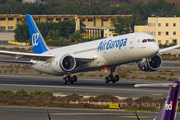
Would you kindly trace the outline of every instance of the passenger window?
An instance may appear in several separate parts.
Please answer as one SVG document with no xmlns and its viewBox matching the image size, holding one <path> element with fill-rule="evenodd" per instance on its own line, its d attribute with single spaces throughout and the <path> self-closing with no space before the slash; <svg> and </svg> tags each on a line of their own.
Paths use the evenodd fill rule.
<svg viewBox="0 0 180 120">
<path fill-rule="evenodd" d="M 142 41 L 144 43 L 148 41 L 145 39 Z"/>
</svg>

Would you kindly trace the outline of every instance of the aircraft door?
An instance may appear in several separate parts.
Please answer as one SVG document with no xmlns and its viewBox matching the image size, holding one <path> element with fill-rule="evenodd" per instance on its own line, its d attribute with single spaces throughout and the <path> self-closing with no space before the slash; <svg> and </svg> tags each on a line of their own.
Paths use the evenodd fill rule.
<svg viewBox="0 0 180 120">
<path fill-rule="evenodd" d="M 128 51 L 128 56 L 130 60 L 136 60 L 139 56 L 138 52 L 139 54 L 139 50 L 137 48 L 138 44 L 135 42 L 137 42 L 136 38 L 137 39 L 136 37 L 132 37 L 131 39 L 130 37 L 129 44 L 129 51 L 128 49 L 129 53 Z"/>
<path fill-rule="evenodd" d="M 130 49 L 134 49 L 134 45 L 135 37 L 134 37 L 130 39 L 130 45 L 129 43 Z"/>
</svg>

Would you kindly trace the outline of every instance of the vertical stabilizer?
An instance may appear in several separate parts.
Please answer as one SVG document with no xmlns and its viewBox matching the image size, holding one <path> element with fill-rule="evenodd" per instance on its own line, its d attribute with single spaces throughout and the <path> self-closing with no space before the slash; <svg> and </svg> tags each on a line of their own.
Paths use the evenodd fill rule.
<svg viewBox="0 0 180 120">
<path fill-rule="evenodd" d="M 178 82 L 171 82 L 178 85 L 174 86 L 172 86 L 169 88 L 169 92 L 166 100 L 164 104 L 156 118 L 153 119 L 156 120 L 175 120 L 176 116 L 176 112 L 178 105 L 178 101 L 180 93 L 180 77 Z"/>
<path fill-rule="evenodd" d="M 41 34 L 34 21 L 32 17 L 30 16 L 32 15 L 26 14 L 26 18 L 28 26 L 31 39 L 33 49 L 34 53 L 39 54 L 40 54 L 49 50 L 49 49 L 46 44 Z"/>
</svg>

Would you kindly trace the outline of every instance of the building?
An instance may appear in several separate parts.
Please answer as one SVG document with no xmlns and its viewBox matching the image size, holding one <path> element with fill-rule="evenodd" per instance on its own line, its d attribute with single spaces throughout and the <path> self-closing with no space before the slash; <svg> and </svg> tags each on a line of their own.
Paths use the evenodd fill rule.
<svg viewBox="0 0 180 120">
<path fill-rule="evenodd" d="M 151 35 L 155 38 L 159 45 L 160 44 L 167 44 L 171 43 L 180 44 L 180 24 L 179 20 L 180 22 L 180 17 L 148 17 L 148 25 L 144 26 L 135 26 L 134 31 L 135 32 L 141 32 L 146 33 Z"/>
<path fill-rule="evenodd" d="M 113 36 L 114 34 L 114 26 L 112 25 L 112 21 L 114 21 L 117 16 L 125 17 L 129 17 L 132 15 L 77 15 L 78 19 L 84 19 L 84 22 L 82 22 L 86 25 L 85 30 L 84 36 L 85 38 L 89 38 L 93 37 L 92 38 L 100 36 L 102 37 L 106 37 Z"/>
<path fill-rule="evenodd" d="M 22 0 L 22 3 L 36 3 L 36 0 Z"/>
<path fill-rule="evenodd" d="M 39 4 L 40 3 L 45 4 L 46 2 L 46 0 L 22 0 L 22 3 L 28 3 Z"/>
<path fill-rule="evenodd" d="M 130 17 L 132 15 L 32 15 L 32 16 L 34 20 L 39 22 L 46 21 L 51 21 L 55 22 L 71 19 L 75 19 L 76 23 L 76 31 L 79 31 L 80 29 L 80 20 L 83 19 L 84 23 L 87 26 L 83 29 L 85 30 L 84 37 L 87 38 L 94 38 L 100 36 L 102 37 L 106 37 L 113 36 L 114 32 L 114 28 L 111 23 L 118 16 L 126 17 Z M 0 14 L 0 33 L 5 32 L 14 32 L 15 27 L 16 29 L 16 25 L 19 21 L 20 23 L 22 19 L 25 19 L 25 15 L 17 14 Z"/>
</svg>

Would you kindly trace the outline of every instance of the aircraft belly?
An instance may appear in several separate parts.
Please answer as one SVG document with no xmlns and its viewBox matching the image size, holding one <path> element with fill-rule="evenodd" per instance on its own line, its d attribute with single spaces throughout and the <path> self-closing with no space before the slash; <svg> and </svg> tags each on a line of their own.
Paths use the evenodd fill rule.
<svg viewBox="0 0 180 120">
<path fill-rule="evenodd" d="M 59 73 L 55 72 L 52 68 L 50 64 L 50 63 L 41 62 L 37 62 L 37 64 L 33 65 L 31 65 L 29 66 L 37 71 L 49 74 L 55 75 L 59 75 Z"/>
</svg>

